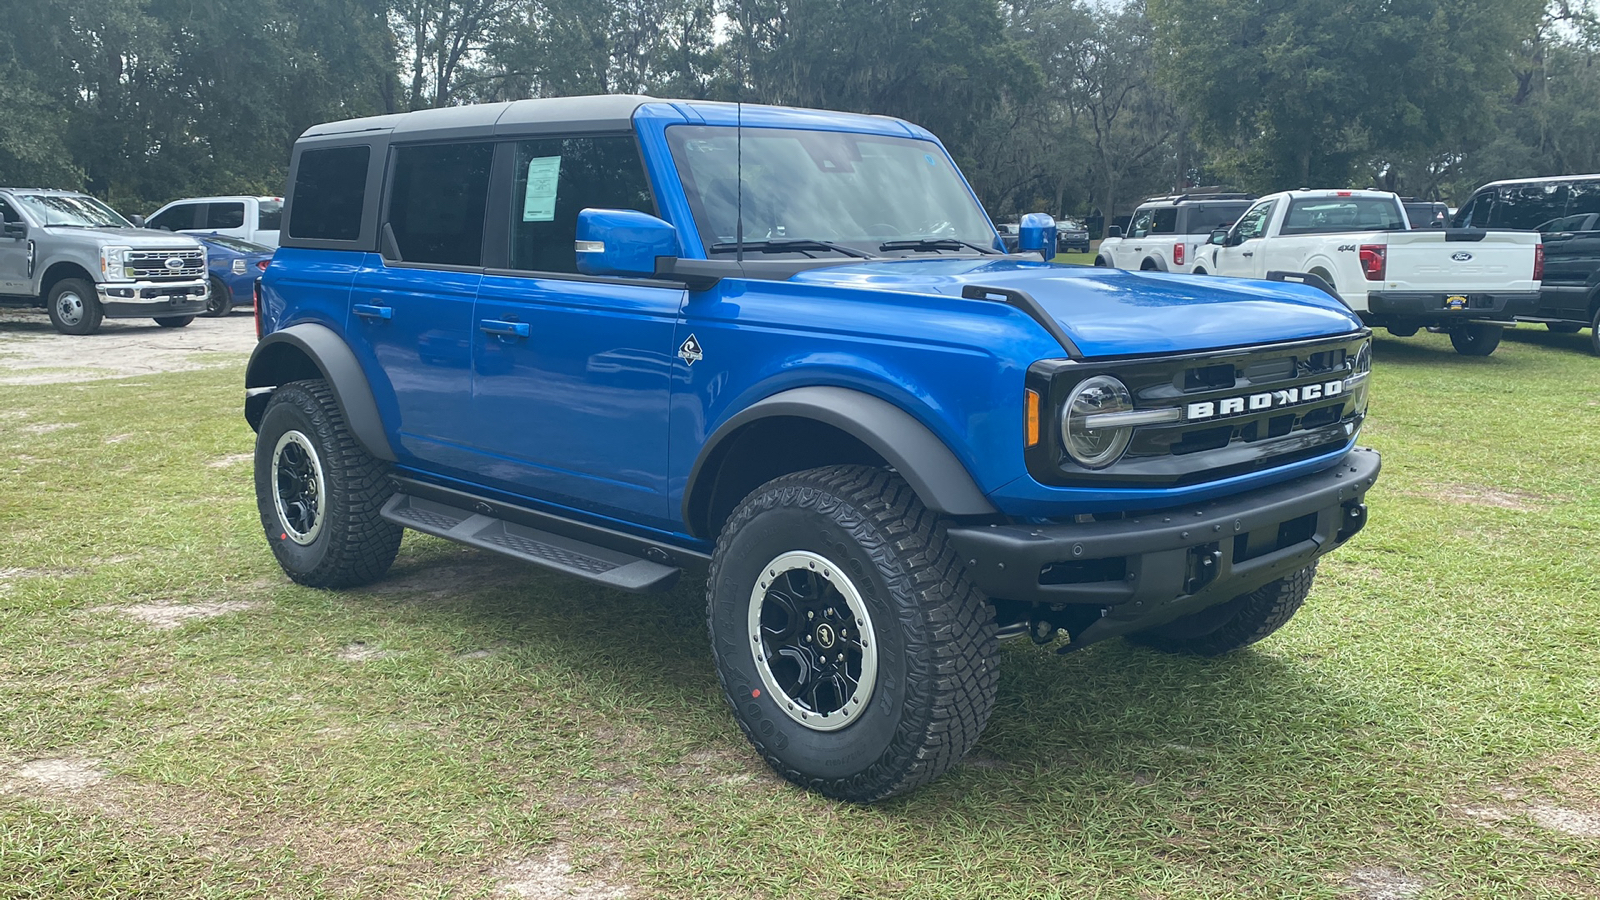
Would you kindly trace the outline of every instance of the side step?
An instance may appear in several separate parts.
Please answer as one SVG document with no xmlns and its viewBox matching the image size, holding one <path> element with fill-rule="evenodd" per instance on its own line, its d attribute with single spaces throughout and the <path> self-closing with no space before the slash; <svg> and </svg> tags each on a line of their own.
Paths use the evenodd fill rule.
<svg viewBox="0 0 1600 900">
<path fill-rule="evenodd" d="M 402 526 L 478 548 L 495 552 L 616 589 L 633 592 L 653 592 L 669 590 L 677 580 L 681 570 L 618 551 L 403 493 L 397 493 L 385 504 L 380 513 L 384 519 Z"/>
</svg>

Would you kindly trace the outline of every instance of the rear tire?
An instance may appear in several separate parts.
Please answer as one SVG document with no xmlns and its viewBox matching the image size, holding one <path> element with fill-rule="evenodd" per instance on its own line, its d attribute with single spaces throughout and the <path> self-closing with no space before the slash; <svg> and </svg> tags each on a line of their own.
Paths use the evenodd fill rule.
<svg viewBox="0 0 1600 900">
<path fill-rule="evenodd" d="M 232 293 L 222 280 L 213 277 L 210 281 L 210 296 L 204 315 L 208 317 L 225 317 L 231 314 L 233 303 Z"/>
<path fill-rule="evenodd" d="M 862 803 L 883 799 L 930 782 L 963 757 L 987 724 L 997 691 L 997 638 L 993 609 L 971 583 L 946 539 L 944 521 L 925 508 L 900 475 L 867 466 L 837 466 L 809 470 L 772 480 L 749 495 L 730 516 L 720 534 L 710 568 L 707 618 L 719 679 L 742 731 L 771 767 L 793 783 L 832 797 Z"/>
<path fill-rule="evenodd" d="M 182 328 L 188 326 L 194 320 L 195 316 L 192 315 L 188 316 L 164 317 L 153 317 L 158 326 L 165 328 Z"/>
<path fill-rule="evenodd" d="M 1093 264 L 1095 267 L 1110 268 L 1111 266 L 1105 257 L 1101 256 L 1097 256 Z"/>
<path fill-rule="evenodd" d="M 100 327 L 103 317 L 103 310 L 98 300 L 94 285 L 87 280 L 75 278 L 67 278 L 57 282 L 48 293 L 46 305 L 50 321 L 59 333 L 71 335 L 87 335 L 95 333 Z"/>
<path fill-rule="evenodd" d="M 1502 326 L 1473 322 L 1451 329 L 1449 335 L 1452 344 L 1459 354 L 1472 357 L 1485 357 L 1493 353 L 1499 344 L 1504 330 Z"/>
<path fill-rule="evenodd" d="M 1580 331 L 1583 326 L 1577 323 L 1565 322 L 1552 322 L 1546 323 L 1549 331 L 1558 334 L 1574 334 Z"/>
<path fill-rule="evenodd" d="M 397 554 L 404 529 L 381 518 L 379 511 L 394 491 L 386 464 L 366 453 L 352 435 L 327 383 L 321 379 L 289 383 L 275 390 L 263 414 L 255 448 L 255 483 L 260 519 L 273 554 L 290 579 L 309 587 L 332 588 L 363 585 L 384 576 Z"/>
<path fill-rule="evenodd" d="M 1597 307 L 1592 318 L 1591 325 L 1591 352 L 1595 355 L 1600 356 L 1600 307 Z"/>
<path fill-rule="evenodd" d="M 1155 628 L 1128 636 L 1131 642 L 1168 652 L 1214 656 L 1232 652 L 1264 639 L 1287 623 L 1302 605 L 1313 583 L 1316 568 L 1315 564 L 1234 599 Z"/>
</svg>

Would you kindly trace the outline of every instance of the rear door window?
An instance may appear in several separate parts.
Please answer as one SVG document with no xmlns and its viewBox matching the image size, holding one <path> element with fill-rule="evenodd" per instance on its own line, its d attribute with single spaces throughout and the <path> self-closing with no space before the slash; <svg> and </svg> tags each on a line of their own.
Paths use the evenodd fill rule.
<svg viewBox="0 0 1600 900">
<path fill-rule="evenodd" d="M 243 202 L 226 201 L 228 202 L 210 202 L 207 206 L 203 228 L 217 230 L 239 228 L 243 227 L 245 214 Z"/>
<path fill-rule="evenodd" d="M 482 266 L 483 235 L 489 178 L 494 149 L 492 142 L 397 147 L 395 151 L 386 222 L 392 231 L 403 262 L 465 266 Z"/>
<path fill-rule="evenodd" d="M 578 213 L 585 208 L 626 209 L 655 214 L 655 204 L 634 137 L 621 135 L 543 139 L 518 142 L 514 156 L 510 266 L 520 270 L 572 273 L 577 272 L 574 245 Z"/>
<path fill-rule="evenodd" d="M 282 210 L 282 201 L 274 199 L 275 200 L 260 200 L 258 206 L 258 221 L 256 226 L 258 230 L 275 231 L 280 230 Z"/>
<path fill-rule="evenodd" d="M 301 156 L 294 185 L 293 210 L 289 229 L 291 237 L 318 240 L 354 241 L 360 238 L 370 151 L 369 145 L 354 146 L 304 151 Z"/>
</svg>

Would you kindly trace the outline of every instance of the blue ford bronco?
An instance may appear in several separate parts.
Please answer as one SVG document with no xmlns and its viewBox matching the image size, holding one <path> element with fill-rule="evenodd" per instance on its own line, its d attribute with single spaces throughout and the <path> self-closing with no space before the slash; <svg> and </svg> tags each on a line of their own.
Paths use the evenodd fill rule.
<svg viewBox="0 0 1600 900">
<path fill-rule="evenodd" d="M 730 709 L 757 752 L 788 780 L 833 797 L 871 802 L 931 781 L 974 746 L 996 701 L 998 640 L 1025 635 L 1067 651 L 1118 635 L 1163 650 L 1214 655 L 1248 645 L 1283 625 L 1306 598 L 1319 558 L 1361 530 L 1380 459 L 1355 445 L 1368 401 L 1369 331 L 1337 300 L 1311 287 L 1055 265 L 1048 217 L 1025 217 L 1019 255 L 1010 253 L 940 142 L 923 128 L 889 117 L 607 95 L 467 106 L 332 123 L 309 129 L 294 146 L 281 247 L 260 283 L 256 317 L 262 338 L 248 366 L 245 416 L 256 432 L 255 485 L 264 532 L 281 567 L 299 584 L 336 589 L 382 578 L 408 527 L 625 591 L 665 591 L 687 570 L 705 578 L 711 651 Z"/>
</svg>

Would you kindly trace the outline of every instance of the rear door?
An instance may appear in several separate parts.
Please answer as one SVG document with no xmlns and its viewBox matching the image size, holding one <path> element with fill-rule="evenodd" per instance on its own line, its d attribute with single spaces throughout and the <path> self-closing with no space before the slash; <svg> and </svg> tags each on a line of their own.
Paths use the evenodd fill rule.
<svg viewBox="0 0 1600 900">
<path fill-rule="evenodd" d="M 244 201 L 240 200 L 209 201 L 206 205 L 197 231 L 212 232 L 245 239 L 250 238 L 246 227 L 246 209 Z"/>
<path fill-rule="evenodd" d="M 667 421 L 671 372 L 678 347 L 674 335 L 686 293 L 681 286 L 643 280 L 584 276 L 577 272 L 574 244 L 577 215 L 584 208 L 625 208 L 654 213 L 656 208 L 635 138 L 630 134 L 540 138 L 518 141 L 502 150 L 510 164 L 506 202 L 496 204 L 510 242 L 505 265 L 486 271 L 473 318 L 472 425 L 475 445 L 491 459 L 483 471 L 493 486 L 528 497 L 670 528 L 667 504 Z"/>
<path fill-rule="evenodd" d="M 391 440 L 402 462 L 457 476 L 477 470 L 477 456 L 469 446 L 473 306 L 482 276 L 483 237 L 493 143 L 476 142 L 394 145 L 389 162 L 388 184 L 380 219 L 381 253 L 368 253 L 354 281 L 347 330 L 350 343 L 368 372 L 379 407 L 397 413 L 385 416 Z"/>
<path fill-rule="evenodd" d="M 1600 179 L 1569 183 L 1566 216 L 1541 228 L 1545 247 L 1544 293 L 1545 307 L 1541 313 L 1583 321 L 1589 321 L 1588 303 L 1600 269 L 1600 214 Z"/>
</svg>

